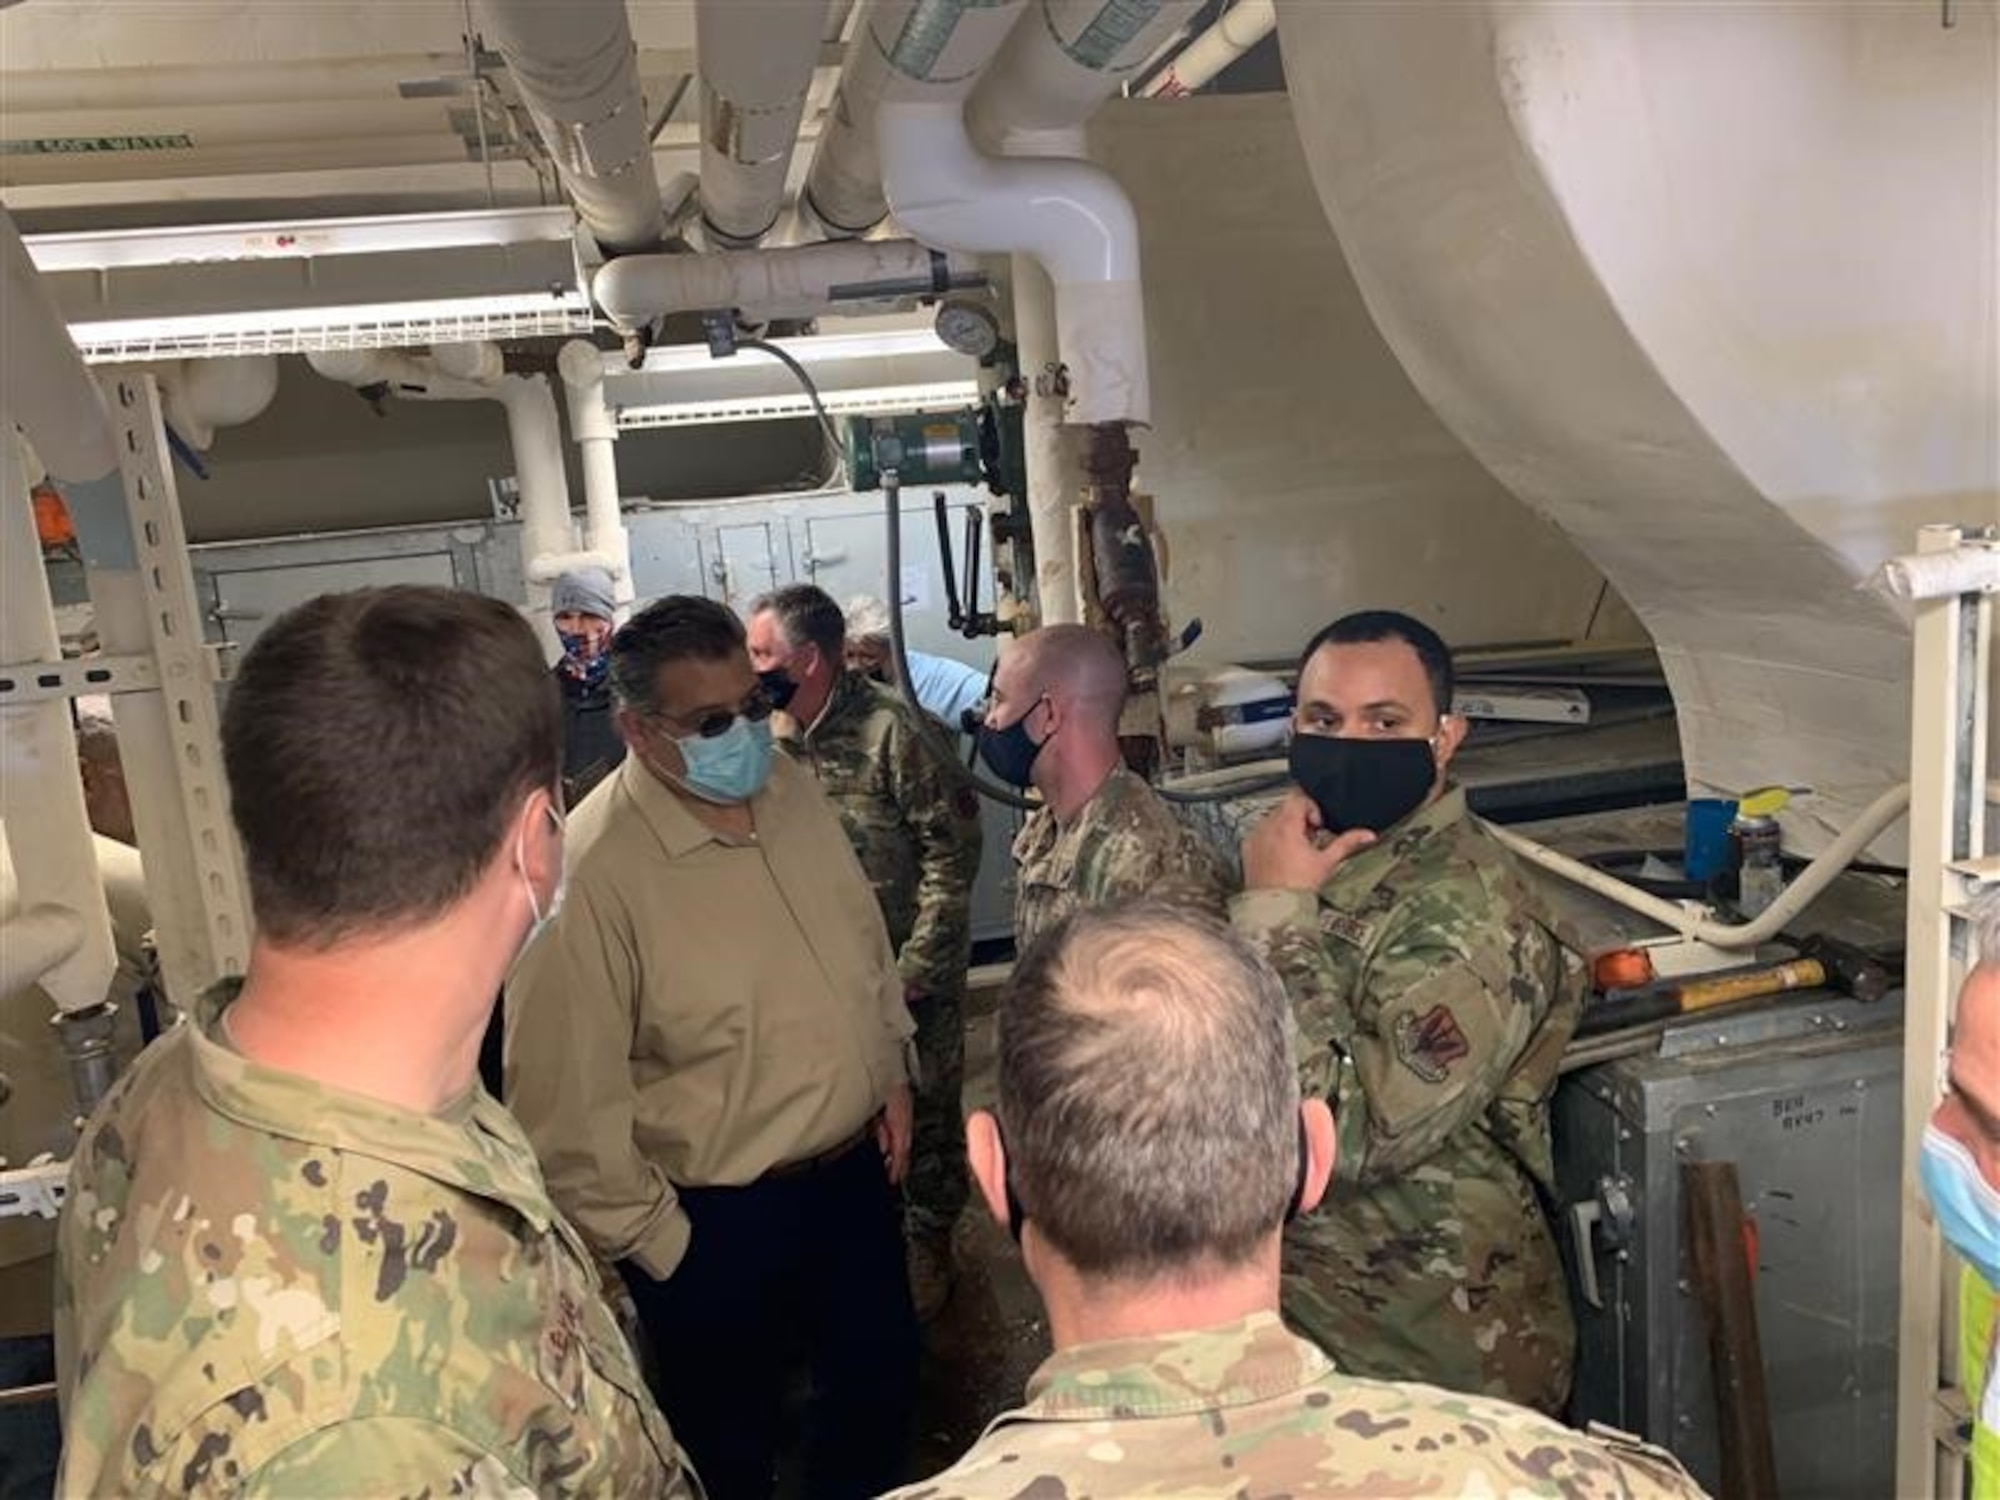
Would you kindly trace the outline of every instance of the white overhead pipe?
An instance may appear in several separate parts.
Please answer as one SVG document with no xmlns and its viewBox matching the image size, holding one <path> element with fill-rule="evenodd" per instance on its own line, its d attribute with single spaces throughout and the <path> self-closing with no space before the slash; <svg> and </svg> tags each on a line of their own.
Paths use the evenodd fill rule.
<svg viewBox="0 0 2000 1500">
<path fill-rule="evenodd" d="M 586 547 L 607 559 L 614 586 L 614 602 L 621 611 L 635 600 L 635 591 L 631 577 L 629 536 L 622 517 L 615 448 L 618 432 L 605 398 L 603 353 L 593 345 L 580 339 L 565 343 L 558 356 L 558 368 L 565 387 L 571 433 L 580 453 L 586 506 Z"/>
<path fill-rule="evenodd" d="M 987 150 L 1016 154 L 1015 139 L 1024 132 L 1077 132 L 1097 109 L 1131 79 L 1201 8 L 1202 0 L 1039 0 L 1038 13 L 1013 29 L 999 55 L 971 95 L 966 112 L 972 138 Z M 1036 154 L 1082 154 L 1079 141 L 1076 149 L 1052 152 L 1038 146 Z"/>
<path fill-rule="evenodd" d="M 310 352 L 307 360 L 321 376 L 360 388 L 381 384 L 399 398 L 422 401 L 495 400 L 505 411 L 519 494 L 520 544 L 524 575 L 528 586 L 530 620 L 551 650 L 558 646 L 549 614 L 549 583 L 577 560 L 562 449 L 560 421 L 549 381 L 543 375 L 468 378 L 447 373 L 436 356 L 426 359 L 394 351 L 342 350 Z M 495 367 L 492 358 L 474 348 L 450 347 L 444 359 L 458 368 L 489 371 Z M 592 557 L 589 561 L 610 567 L 610 560 Z"/>
<path fill-rule="evenodd" d="M 622 257 L 603 266 L 593 279 L 592 294 L 600 308 L 622 332 L 630 333 L 670 313 L 734 308 L 762 319 L 808 317 L 839 306 L 935 295 L 984 282 L 974 262 L 965 257 L 952 257 L 911 240 L 839 240 L 799 246 L 709 254 L 664 254 Z"/>
<path fill-rule="evenodd" d="M 1746 924 L 1724 923 L 1702 915 L 1698 909 L 1664 900 L 1504 827 L 1489 824 L 1486 829 L 1505 847 L 1530 863 L 1630 909 L 1686 937 L 1725 949 L 1749 949 L 1778 936 L 1865 848 L 1904 815 L 1911 801 L 1909 784 L 1900 784 L 1882 793 L 1857 819 L 1797 876 L 1762 914 Z"/>
<path fill-rule="evenodd" d="M 878 114 L 884 184 L 897 221 L 927 244 L 974 253 L 1024 252 L 1040 260 L 1054 284 L 1058 343 L 1073 386 L 1069 420 L 1081 424 L 1150 422 L 1149 392 L 1136 218 L 1124 192 L 1109 174 L 1090 163 L 1060 159 L 1004 159 L 987 156 L 972 146 L 959 105 L 885 99 Z"/>
<path fill-rule="evenodd" d="M 1147 82 L 1141 91 L 1143 97 L 1183 98 L 1203 87 L 1276 29 L 1275 0 L 1238 0 L 1213 25 L 1189 44 L 1169 65 Z"/>
<path fill-rule="evenodd" d="M 501 53 L 587 230 L 608 255 L 656 249 L 663 241 L 665 225 L 633 40 L 623 0 L 474 0 L 474 13 L 484 40 Z"/>
<path fill-rule="evenodd" d="M 1021 16 L 1022 0 L 870 0 L 848 47 L 838 90 L 812 161 L 803 196 L 810 215 L 833 237 L 865 235 L 889 211 L 879 150 L 878 110 L 886 99 L 908 99 L 960 105 Z"/>
<path fill-rule="evenodd" d="M 695 14 L 701 114 L 700 202 L 704 225 L 712 243 L 743 249 L 760 243 L 775 226 L 783 205 L 788 167 L 821 48 L 827 10 L 814 4 L 756 5 L 737 0 L 696 0 Z"/>
</svg>

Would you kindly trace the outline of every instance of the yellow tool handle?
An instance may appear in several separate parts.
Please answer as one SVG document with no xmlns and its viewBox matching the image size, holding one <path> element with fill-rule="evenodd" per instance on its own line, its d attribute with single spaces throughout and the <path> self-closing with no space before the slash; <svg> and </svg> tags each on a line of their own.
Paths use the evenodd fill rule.
<svg viewBox="0 0 2000 1500">
<path fill-rule="evenodd" d="M 1722 976 L 1685 982 L 1677 987 L 1680 1010 L 1685 1013 L 1786 991 L 1824 986 L 1827 977 L 1824 965 L 1816 959 L 1798 959 L 1746 974 Z"/>
</svg>

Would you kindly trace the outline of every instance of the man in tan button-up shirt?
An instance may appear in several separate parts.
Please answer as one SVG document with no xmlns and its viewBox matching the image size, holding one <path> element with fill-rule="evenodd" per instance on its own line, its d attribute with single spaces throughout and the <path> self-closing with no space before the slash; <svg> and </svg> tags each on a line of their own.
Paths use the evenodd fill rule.
<svg viewBox="0 0 2000 1500">
<path fill-rule="evenodd" d="M 871 1495 L 897 1480 L 917 1369 L 896 1191 L 908 1153 L 910 1110 L 903 1049 L 912 1028 L 879 909 L 835 812 L 807 772 L 771 752 L 768 702 L 748 660 L 741 623 L 718 603 L 676 596 L 643 610 L 613 640 L 611 674 L 631 755 L 571 816 L 567 901 L 516 968 L 507 989 L 507 1096 L 541 1155 L 552 1195 L 602 1255 L 619 1262 L 659 1358 L 662 1404 L 717 1500 L 772 1492 L 779 1404 L 789 1356 L 803 1340 L 814 1374 L 805 1489 L 815 1496 Z"/>
</svg>

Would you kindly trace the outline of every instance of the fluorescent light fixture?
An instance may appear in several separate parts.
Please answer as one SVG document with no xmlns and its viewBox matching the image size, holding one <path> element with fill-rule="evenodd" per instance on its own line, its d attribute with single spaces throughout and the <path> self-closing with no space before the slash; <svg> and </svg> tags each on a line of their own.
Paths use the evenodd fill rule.
<svg viewBox="0 0 2000 1500">
<path fill-rule="evenodd" d="M 822 335 L 769 341 L 807 365 L 870 357 L 953 354 L 930 327 L 868 333 Z M 685 372 L 726 365 L 732 360 L 763 360 L 769 357 L 754 349 L 717 360 L 703 343 L 655 347 L 646 352 L 642 368 L 647 373 Z M 622 359 L 613 354 L 607 372 L 614 375 L 625 371 Z"/>
<path fill-rule="evenodd" d="M 567 208 L 537 208 L 209 225 L 175 226 L 25 236 L 24 241 L 38 270 L 47 273 L 252 260 L 287 259 L 513 245 L 574 239 L 576 219 Z"/>
<path fill-rule="evenodd" d="M 814 416 L 814 408 L 803 390 L 791 394 L 669 403 L 637 408 L 623 406 L 614 413 L 620 430 L 701 425 Z M 824 391 L 821 400 L 831 416 L 892 414 L 922 409 L 959 409 L 979 400 L 978 382 L 969 380 Z"/>
<path fill-rule="evenodd" d="M 510 295 L 415 302 L 271 310 L 72 323 L 69 333 L 87 363 L 121 362 L 166 357 L 197 357 L 399 347 L 421 344 L 589 334 L 595 321 L 589 301 L 579 290 L 557 294 Z"/>
</svg>

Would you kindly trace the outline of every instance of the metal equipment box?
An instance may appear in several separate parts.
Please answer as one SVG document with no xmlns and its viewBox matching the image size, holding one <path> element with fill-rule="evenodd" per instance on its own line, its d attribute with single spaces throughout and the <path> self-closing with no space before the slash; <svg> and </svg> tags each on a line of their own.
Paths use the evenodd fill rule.
<svg viewBox="0 0 2000 1500">
<path fill-rule="evenodd" d="M 1693 1289 L 1680 1167 L 1691 1160 L 1734 1161 L 1739 1175 L 1781 1493 L 1801 1497 L 1879 1497 L 1893 1492 L 1898 1298 L 1901 1031 L 1900 994 L 1869 1007 L 1830 994 L 1808 994 L 1773 1010 L 1681 1026 L 1668 1032 L 1659 1053 L 1602 1064 L 1567 1076 L 1553 1102 L 1557 1169 L 1579 1329 L 1575 1418 L 1608 1422 L 1672 1449 L 1711 1492 L 1717 1487 L 1720 1456 L 1706 1317 Z"/>
</svg>

